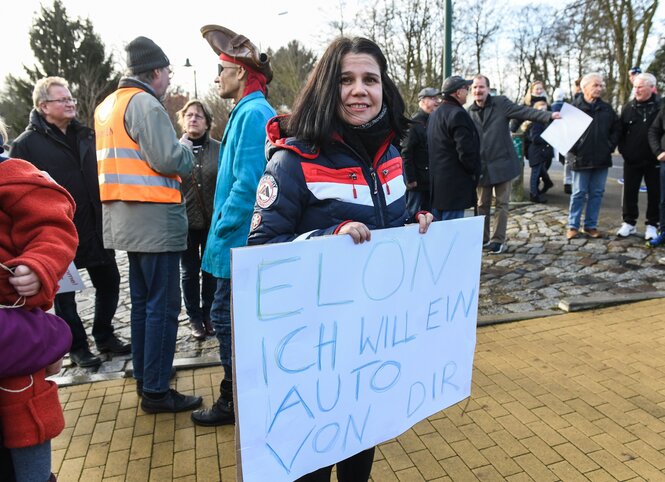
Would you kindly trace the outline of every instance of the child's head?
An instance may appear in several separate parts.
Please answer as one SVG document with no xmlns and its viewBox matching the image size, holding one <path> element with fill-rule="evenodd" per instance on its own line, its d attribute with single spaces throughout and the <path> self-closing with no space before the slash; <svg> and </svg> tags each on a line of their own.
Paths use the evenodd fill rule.
<svg viewBox="0 0 665 482">
<path fill-rule="evenodd" d="M 547 103 L 544 101 L 536 101 L 538 102 L 534 103 L 533 108 L 537 109 L 538 110 L 547 110 Z"/>
</svg>

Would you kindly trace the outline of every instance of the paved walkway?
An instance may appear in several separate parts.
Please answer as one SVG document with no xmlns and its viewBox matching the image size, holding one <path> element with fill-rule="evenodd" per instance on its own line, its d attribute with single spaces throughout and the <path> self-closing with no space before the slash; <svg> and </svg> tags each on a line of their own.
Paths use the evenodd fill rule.
<svg viewBox="0 0 665 482">
<path fill-rule="evenodd" d="M 538 315 L 538 311 L 555 310 L 562 300 L 574 297 L 602 294 L 613 297 L 650 292 L 665 291 L 665 266 L 657 264 L 657 257 L 665 255 L 665 249 L 646 249 L 643 236 L 633 236 L 624 239 L 611 235 L 604 239 L 577 239 L 569 242 L 564 238 L 566 214 L 560 207 L 530 204 L 512 209 L 509 218 L 507 252 L 500 255 L 483 255 L 479 299 L 479 318 L 484 321 L 491 321 L 504 317 Z M 186 314 L 183 309 L 178 336 L 176 360 L 182 368 L 191 364 L 190 360 L 215 362 L 218 358 L 218 346 L 215 337 L 200 343 L 191 337 Z M 112 358 L 104 357 L 105 361 L 99 369 L 81 369 L 66 362 L 58 382 L 64 384 L 124 376 L 130 365 L 129 356 Z M 128 265 L 125 253 L 117 252 L 123 282 L 121 286 L 121 299 L 115 322 L 117 334 L 130 339 L 129 315 L 130 307 L 127 271 Z M 81 316 L 90 334 L 94 309 L 94 290 L 88 289 L 77 295 Z"/>
<path fill-rule="evenodd" d="M 421 422 L 400 437 L 380 445 L 371 477 L 376 482 L 405 481 L 485 481 L 665 480 L 665 313 L 661 299 L 635 304 L 479 328 L 471 398 Z M 120 379 L 63 388 L 60 396 L 65 411 L 66 429 L 53 443 L 53 466 L 61 481 L 169 481 L 235 481 L 235 448 L 233 427 L 209 428 L 193 427 L 188 413 L 149 415 L 140 410 L 132 379 Z M 177 371 L 176 389 L 204 396 L 204 404 L 211 404 L 220 374 L 218 367 Z"/>
</svg>

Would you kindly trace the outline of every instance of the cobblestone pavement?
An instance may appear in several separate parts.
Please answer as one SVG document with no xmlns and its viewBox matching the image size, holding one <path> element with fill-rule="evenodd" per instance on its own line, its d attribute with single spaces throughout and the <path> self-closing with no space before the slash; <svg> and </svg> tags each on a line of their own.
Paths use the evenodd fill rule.
<svg viewBox="0 0 665 482">
<path fill-rule="evenodd" d="M 512 209 L 509 217 L 507 251 L 499 255 L 483 255 L 479 302 L 479 317 L 490 320 L 496 316 L 535 313 L 541 310 L 555 310 L 560 301 L 565 298 L 598 294 L 613 295 L 665 291 L 665 267 L 657 264 L 657 258 L 665 255 L 665 249 L 649 250 L 641 235 L 617 239 L 613 232 L 604 239 L 576 239 L 569 242 L 565 239 L 566 214 L 560 207 L 530 204 Z M 176 365 L 185 368 L 189 359 L 204 357 L 214 364 L 218 359 L 217 340 L 213 337 L 201 342 L 191 338 L 186 314 L 183 307 L 177 345 Z M 130 356 L 107 358 L 99 369 L 83 369 L 66 363 L 57 381 L 62 384 L 122 376 L 131 365 Z M 119 336 L 130 340 L 130 305 L 127 273 L 128 263 L 125 253 L 117 252 L 118 262 L 122 277 L 121 298 L 114 325 Z M 90 334 L 94 307 L 94 289 L 87 289 L 77 295 L 81 316 Z M 83 276 L 89 286 L 86 273 L 82 271 Z"/>
</svg>

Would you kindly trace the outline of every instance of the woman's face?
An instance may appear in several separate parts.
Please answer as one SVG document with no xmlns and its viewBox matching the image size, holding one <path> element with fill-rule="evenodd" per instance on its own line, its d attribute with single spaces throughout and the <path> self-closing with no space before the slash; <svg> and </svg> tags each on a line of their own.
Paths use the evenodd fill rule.
<svg viewBox="0 0 665 482">
<path fill-rule="evenodd" d="M 535 96 L 543 96 L 544 92 L 544 88 L 542 84 L 538 83 L 537 83 L 532 86 L 531 94 Z"/>
<path fill-rule="evenodd" d="M 197 139 L 203 136 L 208 127 L 206 119 L 202 110 L 198 105 L 194 104 L 189 107 L 184 116 L 186 133 L 190 139 Z"/>
<path fill-rule="evenodd" d="M 340 87 L 341 104 L 339 108 L 339 115 L 345 123 L 355 126 L 360 126 L 374 119 L 380 112 L 382 105 L 382 89 L 381 74 L 379 66 L 375 59 L 370 55 L 349 53 L 342 57 Z"/>
</svg>

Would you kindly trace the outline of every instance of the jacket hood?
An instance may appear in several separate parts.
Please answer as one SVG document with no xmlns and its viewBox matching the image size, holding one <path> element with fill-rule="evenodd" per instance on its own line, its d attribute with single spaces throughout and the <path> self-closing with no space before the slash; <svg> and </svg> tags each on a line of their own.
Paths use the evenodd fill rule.
<svg viewBox="0 0 665 482">
<path fill-rule="evenodd" d="M 18 184 L 27 185 L 33 185 L 37 187 L 45 187 L 57 190 L 63 192 L 73 205 L 74 202 L 70 194 L 53 180 L 48 174 L 42 171 L 38 171 L 34 170 L 34 166 L 26 161 L 21 159 L 11 158 L 2 158 L 2 175 L 0 175 L 0 187 L 9 185 L 14 186 Z"/>
<path fill-rule="evenodd" d="M 319 150 L 310 143 L 298 140 L 296 138 L 288 136 L 286 130 L 286 121 L 289 115 L 279 115 L 270 119 L 266 126 L 267 139 L 266 146 L 266 156 L 269 161 L 277 151 L 284 149 L 289 150 L 306 159 L 315 159 L 319 154 Z"/>
</svg>

